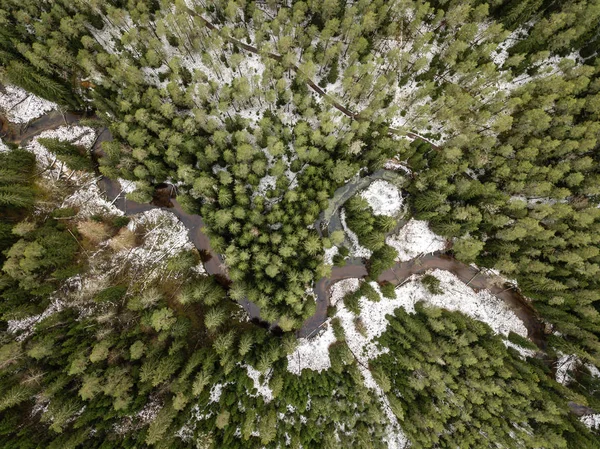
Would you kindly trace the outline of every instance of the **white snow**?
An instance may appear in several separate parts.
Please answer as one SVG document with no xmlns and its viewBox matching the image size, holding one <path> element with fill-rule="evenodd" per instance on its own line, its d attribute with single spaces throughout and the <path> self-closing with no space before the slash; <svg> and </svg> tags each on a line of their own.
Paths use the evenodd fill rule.
<svg viewBox="0 0 600 449">
<path fill-rule="evenodd" d="M 336 246 L 332 246 L 331 248 L 325 249 L 324 254 L 324 263 L 330 265 L 332 265 L 334 256 L 338 254 L 339 250 L 340 249 Z"/>
<path fill-rule="evenodd" d="M 580 418 L 580 421 L 589 428 L 591 429 L 595 429 L 600 428 L 600 414 L 594 414 L 592 415 L 587 415 Z"/>
<path fill-rule="evenodd" d="M 556 370 L 555 380 L 563 385 L 567 385 L 574 380 L 570 373 L 577 369 L 581 365 L 585 366 L 589 371 L 592 377 L 600 377 L 600 370 L 595 366 L 590 363 L 584 363 L 576 354 L 565 354 L 559 351 L 558 350 L 559 357 L 555 364 Z"/>
<path fill-rule="evenodd" d="M 154 420 L 158 414 L 159 411 L 163 408 L 163 404 L 161 402 L 157 397 L 152 397 L 149 401 L 136 415 L 137 419 L 138 417 L 143 424 L 148 423 Z"/>
<path fill-rule="evenodd" d="M 557 369 L 556 370 L 556 376 L 555 378 L 557 382 L 563 385 L 568 385 L 573 379 L 569 372 L 575 369 L 580 362 L 579 358 L 575 355 L 572 354 L 566 355 L 563 354 L 556 362 Z"/>
<path fill-rule="evenodd" d="M 78 181 L 81 184 L 74 193 L 65 199 L 63 203 L 63 207 L 74 207 L 78 208 L 78 217 L 89 217 L 96 214 L 103 215 L 123 215 L 123 212 L 118 209 L 114 204 L 106 200 L 97 183 L 99 179 L 88 173 L 82 173 Z"/>
<path fill-rule="evenodd" d="M 132 192 L 136 190 L 137 189 L 136 184 L 134 181 L 126 180 L 118 177 L 118 181 L 121 187 L 123 193 L 127 194 Z"/>
<path fill-rule="evenodd" d="M 476 292 L 449 272 L 436 269 L 430 273 L 440 279 L 440 287 L 443 293 L 438 295 L 431 295 L 415 275 L 409 282 L 396 289 L 396 299 L 383 299 L 378 302 L 372 302 L 363 297 L 360 301 L 361 312 L 359 317 L 366 329 L 366 337 L 357 331 L 355 323 L 357 316 L 348 310 L 340 300 L 347 293 L 356 290 L 361 282 L 357 279 L 345 279 L 334 284 L 331 289 L 331 304 L 337 304 L 338 311 L 336 315 L 340 320 L 346 336 L 346 342 L 358 361 L 358 367 L 364 378 L 365 386 L 373 390 L 381 402 L 389 423 L 385 438 L 389 448 L 404 448 L 407 441 L 385 395 L 367 368 L 369 360 L 387 352 L 387 348 L 379 348 L 374 341 L 386 330 L 388 323 L 386 316 L 399 307 L 405 308 L 408 312 L 413 313 L 415 303 L 422 300 L 436 306 L 458 311 L 490 325 L 495 332 L 507 335 L 511 331 L 526 337 L 527 330 L 519 318 L 500 300 L 486 291 Z M 325 332 L 311 340 L 302 340 L 294 353 L 288 356 L 288 371 L 299 375 L 303 369 L 321 370 L 330 368 L 328 348 L 335 340 L 332 328 L 328 327 Z M 379 291 L 378 284 L 373 282 L 372 287 Z"/>
<path fill-rule="evenodd" d="M 15 338 L 18 341 L 22 341 L 32 333 L 35 325 L 39 322 L 50 316 L 63 310 L 66 305 L 65 301 L 58 298 L 55 298 L 47 309 L 40 314 L 31 316 L 20 320 L 8 320 L 8 327 L 7 332 L 12 333 L 23 332 Z"/>
<path fill-rule="evenodd" d="M 222 393 L 223 387 L 227 384 L 217 383 L 212 386 L 212 387 L 210 391 L 210 397 L 209 401 L 210 403 L 219 402 Z"/>
<path fill-rule="evenodd" d="M 10 85 L 5 85 L 6 93 L 0 92 L 0 111 L 4 112 L 8 120 L 13 123 L 26 123 L 33 119 L 41 116 L 50 110 L 57 109 L 57 105 L 47 100 L 38 97 L 30 93 L 19 87 Z"/>
<path fill-rule="evenodd" d="M 360 303 L 362 308 L 360 318 L 366 326 L 368 334 L 366 338 L 356 330 L 355 322 L 356 316 L 345 307 L 341 300 L 338 304 L 338 311 L 336 315 L 341 321 L 346 338 L 346 343 L 359 362 L 357 366 L 363 376 L 365 386 L 375 392 L 381 404 L 389 423 L 386 427 L 386 434 L 384 438 L 390 449 L 403 448 L 407 443 L 407 439 L 403 433 L 396 417 L 392 410 L 386 395 L 376 382 L 367 366 L 370 359 L 374 358 L 383 352 L 376 347 L 373 340 L 384 331 L 387 324 L 387 319 L 383 325 L 377 312 L 380 305 L 388 305 L 391 301 L 384 300 L 377 303 L 373 303 L 361 297 Z M 337 288 L 345 292 L 351 291 L 351 285 L 348 283 Z M 380 310 L 389 310 L 383 306 Z M 354 283 L 358 289 L 359 282 Z M 369 322 L 373 318 L 373 323 Z"/>
<path fill-rule="evenodd" d="M 261 384 L 260 380 L 261 372 L 255 369 L 251 365 L 246 365 L 248 377 L 252 379 L 258 395 L 263 397 L 266 403 L 270 402 L 273 398 L 272 391 L 268 384 L 269 382 L 270 376 L 265 376 L 265 377 Z M 256 396 L 254 395 L 249 393 L 250 396 Z"/>
<path fill-rule="evenodd" d="M 356 291 L 360 284 L 360 280 L 357 278 L 347 278 L 337 282 L 330 287 L 330 296 L 329 300 L 331 306 L 335 306 L 340 300 L 342 300 L 347 293 Z"/>
<path fill-rule="evenodd" d="M 8 146 L 0 139 L 0 153 L 2 153 L 10 151 Z"/>
<path fill-rule="evenodd" d="M 446 244 L 446 240 L 442 237 L 432 232 L 429 228 L 426 221 L 411 219 L 395 234 L 386 238 L 386 243 L 395 248 L 398 252 L 398 260 L 403 261 L 411 260 L 421 254 L 443 250 Z"/>
<path fill-rule="evenodd" d="M 429 273 L 440 280 L 440 288 L 444 293 L 437 295 L 431 295 L 415 277 L 409 282 L 396 290 L 396 301 L 401 301 L 403 306 L 407 311 L 412 312 L 417 301 L 424 300 L 429 304 L 453 311 L 459 311 L 472 318 L 486 323 L 498 334 L 508 335 L 511 331 L 527 338 L 527 329 L 523 323 L 506 303 L 486 290 L 476 292 L 450 272 L 436 269 Z M 390 301 L 381 301 L 385 303 Z"/>
<path fill-rule="evenodd" d="M 293 374 L 300 375 L 303 369 L 310 369 L 318 372 L 331 368 L 328 349 L 330 345 L 336 341 L 332 327 L 329 326 L 324 332 L 313 338 L 309 339 L 300 339 L 298 345 L 293 353 L 287 356 L 288 364 L 287 370 Z"/>
<path fill-rule="evenodd" d="M 201 261 L 196 265 L 190 269 L 198 274 L 206 274 L 206 270 L 202 261 Z"/>
<path fill-rule="evenodd" d="M 67 141 L 76 145 L 80 145 L 86 148 L 90 148 L 96 137 L 94 129 L 84 126 L 71 125 L 67 126 L 62 126 L 56 129 L 44 131 L 29 143 L 25 148 L 35 154 L 39 165 L 44 169 L 49 169 L 43 173 L 57 177 L 64 171 L 70 174 L 70 170 L 63 165 L 56 157 L 53 153 L 49 152 L 45 147 L 38 142 L 38 138 L 53 138 L 63 141 Z"/>
<path fill-rule="evenodd" d="M 33 152 L 36 156 L 37 162 L 42 172 L 42 176 L 50 183 L 62 177 L 68 180 L 74 187 L 74 192 L 63 200 L 61 207 L 77 207 L 79 217 L 87 217 L 97 214 L 122 215 L 123 213 L 104 197 L 97 184 L 98 179 L 91 173 L 71 170 L 58 160 L 56 156 L 38 142 L 38 138 L 54 138 L 90 149 L 96 137 L 96 131 L 89 127 L 69 125 L 42 132 L 26 146 L 27 150 Z"/>
<path fill-rule="evenodd" d="M 519 40 L 519 36 L 525 36 L 528 34 L 529 30 L 533 24 L 531 21 L 520 26 L 516 29 L 511 32 L 502 42 L 498 44 L 497 48 L 491 54 L 492 60 L 497 67 L 501 67 L 508 58 L 509 57 L 508 48 L 513 45 L 515 41 Z"/>
<path fill-rule="evenodd" d="M 262 196 L 266 196 L 266 194 L 267 190 L 276 188 L 276 185 L 277 177 L 269 175 L 266 175 L 260 179 L 259 185 L 255 193 Z"/>
<path fill-rule="evenodd" d="M 595 366 L 589 363 L 586 363 L 585 366 L 590 372 L 591 376 L 600 378 L 600 370 Z"/>
<path fill-rule="evenodd" d="M 341 299 L 346 293 L 357 290 L 360 280 L 351 278 L 335 283 L 331 290 L 331 304 L 337 304 L 338 311 L 336 315 L 341 319 L 346 331 L 346 340 L 355 354 L 365 354 L 369 359 L 377 356 L 380 352 L 372 342 L 384 332 L 388 324 L 386 315 L 392 314 L 397 307 L 402 307 L 411 314 L 415 312 L 414 305 L 420 301 L 453 311 L 459 311 L 472 318 L 487 323 L 495 332 L 507 336 L 511 331 L 527 338 L 527 330 L 524 324 L 504 302 L 487 291 L 476 292 L 451 273 L 443 270 L 433 270 L 429 273 L 440 280 L 440 288 L 444 293 L 432 295 L 422 284 L 419 276 L 414 276 L 406 283 L 396 289 L 396 298 L 372 302 L 364 297 L 359 300 L 361 312 L 359 317 L 365 326 L 367 337 L 363 336 L 355 330 L 354 321 L 356 316 L 346 309 Z M 301 349 L 308 355 L 312 351 L 313 358 L 318 360 L 317 364 L 327 367 L 328 363 L 321 361 L 323 354 L 327 355 L 327 351 L 318 350 L 327 343 L 327 348 L 333 341 L 333 335 L 326 332 L 311 341 L 303 341 L 297 352 Z M 289 362 L 294 358 L 288 355 L 288 369 L 296 369 Z M 379 291 L 378 283 L 371 282 L 371 286 Z M 313 363 L 304 359 L 304 364 Z"/>
<path fill-rule="evenodd" d="M 400 163 L 390 160 L 384 164 L 384 168 L 387 170 L 392 170 L 396 171 L 397 170 L 401 170 L 410 175 L 413 172 L 404 164 Z"/>
<path fill-rule="evenodd" d="M 361 193 L 361 197 L 367 200 L 375 215 L 396 216 L 401 209 L 403 201 L 398 188 L 389 182 L 382 180 L 376 180 L 370 184 L 368 188 Z"/>
<path fill-rule="evenodd" d="M 135 415 L 127 415 L 117 424 L 113 425 L 113 429 L 116 434 L 123 435 L 138 430 L 143 426 L 155 420 L 157 415 L 164 406 L 157 397 L 152 397 L 144 407 Z"/>
<path fill-rule="evenodd" d="M 489 324 L 495 332 L 507 335 L 511 330 L 526 337 L 528 331 L 518 317 L 500 300 L 485 291 L 477 293 L 449 272 L 439 270 L 435 270 L 431 273 L 440 279 L 440 287 L 445 293 L 438 295 L 433 295 L 426 290 L 415 275 L 408 283 L 396 289 L 396 300 L 383 299 L 378 302 L 372 302 L 363 297 L 360 301 L 361 312 L 359 317 L 366 329 L 366 337 L 358 332 L 355 325 L 356 315 L 349 311 L 339 299 L 345 294 L 359 287 L 358 279 L 341 281 L 335 284 L 332 289 L 332 295 L 335 293 L 338 311 L 336 315 L 341 321 L 346 337 L 346 342 L 359 361 L 358 367 L 363 375 L 367 387 L 374 390 L 381 402 L 389 422 L 386 438 L 389 448 L 404 448 L 407 441 L 385 395 L 367 368 L 369 360 L 387 351 L 389 349 L 377 347 L 375 341 L 387 328 L 388 322 L 385 317 L 399 307 L 404 307 L 409 313 L 414 313 L 414 305 L 419 299 L 436 306 L 458 311 Z M 370 284 L 378 291 L 376 282 Z"/>
<path fill-rule="evenodd" d="M 192 249 L 194 247 L 188 236 L 188 231 L 184 224 L 171 213 L 161 209 L 153 209 L 133 216 L 127 227 L 131 232 L 139 232 L 140 228 L 144 230 L 143 241 L 141 245 L 132 249 L 125 249 L 115 255 L 116 259 L 130 262 L 133 266 L 146 269 L 154 267 L 151 272 L 146 271 L 146 277 L 150 278 L 154 273 L 158 274 L 156 269 L 168 261 L 168 259 L 183 251 Z"/>
<path fill-rule="evenodd" d="M 504 343 L 507 348 L 509 347 L 515 349 L 521 356 L 524 359 L 528 357 L 534 357 L 536 352 L 533 350 L 526 348 L 523 347 L 513 343 L 513 342 L 506 340 L 505 339 Z"/>
</svg>

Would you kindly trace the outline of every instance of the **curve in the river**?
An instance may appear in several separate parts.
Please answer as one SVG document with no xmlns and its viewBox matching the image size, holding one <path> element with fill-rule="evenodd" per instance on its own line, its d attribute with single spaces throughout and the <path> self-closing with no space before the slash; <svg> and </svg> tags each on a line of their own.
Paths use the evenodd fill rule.
<svg viewBox="0 0 600 449">
<path fill-rule="evenodd" d="M 498 285 L 496 279 L 481 273 L 475 268 L 460 262 L 450 255 L 441 253 L 434 253 L 421 256 L 406 262 L 400 262 L 379 277 L 378 282 L 390 282 L 397 285 L 416 274 L 422 274 L 431 269 L 439 269 L 451 272 L 476 291 L 486 289 L 506 303 L 524 323 L 528 330 L 529 338 L 541 348 L 545 348 L 544 327 L 538 315 L 533 308 L 517 290 Z M 315 313 L 305 321 L 297 334 L 300 338 L 313 335 L 327 319 L 327 309 L 329 305 L 329 290 L 332 284 L 340 280 L 350 278 L 362 278 L 368 275 L 364 264 L 355 260 L 345 266 L 333 268 L 330 277 L 321 279 L 315 284 L 314 291 L 317 297 Z M 221 256 L 212 249 L 209 238 L 203 231 L 205 224 L 201 216 L 186 213 L 176 201 L 172 199 L 172 207 L 162 208 L 171 212 L 181 220 L 188 229 L 189 238 L 198 250 L 210 256 L 204 263 L 207 274 L 217 276 L 228 280 L 228 274 Z M 57 128 L 66 124 L 77 124 L 83 117 L 83 115 L 53 111 L 25 125 L 17 125 L 7 126 L 8 122 L 2 116 L 2 138 L 12 143 L 23 144 L 44 131 Z M 108 198 L 127 215 L 132 215 L 160 207 L 152 204 L 141 204 L 126 199 L 118 182 L 104 177 L 100 182 Z M 251 318 L 260 319 L 260 308 L 247 300 L 239 302 Z M 106 127 L 100 130 L 92 151 L 98 151 L 102 142 L 112 140 L 112 136 Z M 323 215 L 315 225 L 319 228 L 323 219 Z M 341 206 L 342 202 L 336 205 L 336 211 Z M 343 198 L 348 199 L 346 193 Z"/>
</svg>

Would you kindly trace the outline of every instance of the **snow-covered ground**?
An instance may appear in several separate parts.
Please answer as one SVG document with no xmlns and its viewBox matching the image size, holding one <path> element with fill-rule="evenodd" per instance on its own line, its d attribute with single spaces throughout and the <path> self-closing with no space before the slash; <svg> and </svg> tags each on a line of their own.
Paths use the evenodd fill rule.
<svg viewBox="0 0 600 449">
<path fill-rule="evenodd" d="M 127 194 L 132 192 L 136 190 L 137 189 L 136 185 L 134 181 L 127 180 L 120 178 L 119 177 L 118 181 L 121 187 L 123 193 Z"/>
<path fill-rule="evenodd" d="M 9 151 L 9 149 L 4 142 L 0 139 L 0 153 L 7 152 Z"/>
<path fill-rule="evenodd" d="M 508 340 L 505 340 L 504 343 L 507 348 L 512 348 L 518 352 L 524 360 L 528 357 L 533 357 L 536 355 L 536 351 L 531 349 L 525 348 L 514 343 Z"/>
<path fill-rule="evenodd" d="M 330 289 L 330 305 L 335 306 L 341 300 L 342 300 L 347 293 L 356 291 L 359 287 L 361 281 L 357 278 L 348 278 L 339 281 L 332 285 Z"/>
<path fill-rule="evenodd" d="M 504 301 L 496 297 L 486 290 L 476 292 L 450 272 L 436 269 L 429 273 L 440 280 L 440 289 L 444 292 L 439 295 L 433 295 L 427 291 L 420 281 L 415 277 L 409 282 L 396 290 L 396 301 L 400 301 L 402 306 L 411 313 L 414 309 L 414 304 L 420 300 L 425 300 L 428 304 L 454 311 L 459 311 L 472 318 L 486 323 L 497 333 L 507 336 L 511 331 L 527 338 L 527 329 L 523 323 Z"/>
<path fill-rule="evenodd" d="M 325 249 L 324 254 L 324 263 L 330 265 L 334 264 L 333 263 L 333 258 L 338 254 L 339 250 L 340 249 L 336 246 L 332 246 L 331 248 Z"/>
<path fill-rule="evenodd" d="M 412 172 L 405 164 L 393 161 L 389 160 L 391 161 L 387 161 L 384 165 L 385 170 L 392 170 L 396 171 L 400 170 L 404 172 L 409 175 L 413 173 Z"/>
<path fill-rule="evenodd" d="M 563 385 L 568 385 L 573 379 L 569 372 L 572 371 L 580 364 L 579 358 L 575 355 L 571 354 L 567 355 L 563 354 L 556 362 L 556 374 L 555 378 L 557 382 Z"/>
<path fill-rule="evenodd" d="M 580 366 L 583 365 L 588 369 L 592 377 L 600 378 L 600 370 L 595 366 L 589 363 L 584 363 L 576 354 L 565 354 L 559 351 L 560 356 L 555 365 L 556 367 L 556 371 L 555 380 L 559 383 L 566 386 L 575 380 L 571 374 L 574 371 Z M 593 414 L 589 415 L 585 415 L 580 418 L 580 421 L 590 429 L 596 429 L 600 428 L 600 414 Z"/>
<path fill-rule="evenodd" d="M 228 385 L 228 383 L 215 383 L 211 388 L 210 393 L 210 397 L 209 401 L 210 403 L 219 402 L 224 387 Z"/>
<path fill-rule="evenodd" d="M 96 137 L 96 131 L 89 127 L 69 125 L 60 127 L 54 130 L 45 131 L 27 144 L 26 149 L 34 153 L 42 176 L 46 181 L 46 186 L 50 185 L 61 177 L 68 180 L 75 187 L 74 192 L 63 200 L 62 207 L 74 207 L 78 209 L 78 216 L 82 218 L 97 214 L 122 215 L 123 213 L 104 197 L 97 184 L 98 179 L 91 173 L 70 170 L 52 153 L 39 143 L 38 138 L 54 138 L 90 149 Z"/>
<path fill-rule="evenodd" d="M 48 130 L 41 133 L 26 146 L 27 150 L 33 152 L 36 156 L 38 163 L 43 169 L 47 169 L 43 174 L 51 173 L 56 177 L 64 171 L 70 171 L 61 162 L 57 160 L 56 156 L 39 143 L 37 139 L 44 138 L 49 138 L 58 139 L 62 141 L 67 141 L 73 144 L 82 146 L 89 149 L 95 140 L 96 136 L 95 130 L 89 127 L 73 125 L 63 126 L 53 130 Z"/>
<path fill-rule="evenodd" d="M 85 173 L 80 178 L 80 185 L 75 192 L 64 200 L 63 206 L 68 207 L 77 207 L 79 217 L 89 217 L 96 214 L 103 215 L 123 215 L 123 212 L 118 209 L 112 202 L 107 201 L 97 184 L 98 179 L 91 174 Z"/>
<path fill-rule="evenodd" d="M 138 233 L 143 230 L 142 244 L 131 249 L 126 248 L 115 255 L 115 261 L 128 262 L 134 267 L 144 268 L 147 277 L 158 274 L 158 268 L 167 262 L 170 258 L 183 251 L 193 249 L 193 245 L 189 239 L 187 227 L 168 211 L 160 209 L 153 209 L 133 216 L 126 229 L 134 233 Z"/>
<path fill-rule="evenodd" d="M 314 338 L 310 339 L 300 339 L 298 345 L 293 353 L 287 356 L 288 364 L 288 371 L 299 376 L 303 369 L 310 369 L 319 372 L 330 368 L 331 366 L 328 349 L 330 345 L 336 341 L 332 328 L 328 327 L 325 331 Z"/>
<path fill-rule="evenodd" d="M 426 221 L 411 219 L 395 234 L 386 238 L 386 243 L 395 248 L 398 252 L 398 260 L 403 261 L 411 260 L 421 254 L 444 250 L 447 241 L 442 237 L 432 232 L 429 228 Z"/>
<path fill-rule="evenodd" d="M 367 329 L 367 337 L 363 336 L 356 328 L 356 316 L 346 308 L 342 301 L 338 301 L 336 316 L 340 319 L 346 338 L 346 343 L 357 359 L 357 366 L 363 377 L 365 386 L 375 392 L 381 404 L 388 421 L 385 439 L 389 449 L 399 449 L 405 447 L 408 440 L 404 434 L 384 392 L 375 380 L 371 372 L 367 367 L 369 360 L 376 357 L 383 352 L 375 346 L 374 339 L 384 331 L 387 324 L 385 308 L 379 309 L 384 312 L 381 316 L 385 321 L 385 326 L 380 319 L 376 319 L 378 305 L 388 305 L 390 301 L 384 300 L 374 304 L 365 298 L 360 298 L 361 312 L 360 318 Z M 342 296 L 350 290 L 352 285 L 348 282 L 340 285 L 336 288 Z M 370 307 L 376 313 L 369 313 Z M 374 322 L 370 323 L 369 320 L 375 318 Z M 358 287 L 359 283 L 354 284 Z"/>
<path fill-rule="evenodd" d="M 31 334 L 33 327 L 39 322 L 50 316 L 63 310 L 66 304 L 63 300 L 56 298 L 45 311 L 40 314 L 17 320 L 8 320 L 8 327 L 7 332 L 12 333 L 23 332 L 17 337 L 17 341 L 21 341 Z"/>
<path fill-rule="evenodd" d="M 398 188 L 392 184 L 384 180 L 376 180 L 370 184 L 368 188 L 361 193 L 361 197 L 368 201 L 375 215 L 396 216 L 400 211 L 402 207 L 403 201 Z"/>
<path fill-rule="evenodd" d="M 251 365 L 246 365 L 248 377 L 252 379 L 258 395 L 262 396 L 267 404 L 269 402 L 273 399 L 272 389 L 269 386 L 269 381 L 270 377 L 264 376 L 262 383 L 260 380 L 261 372 L 255 369 Z M 248 395 L 253 396 L 252 393 Z"/>
<path fill-rule="evenodd" d="M 596 429 L 600 428 L 600 414 L 594 414 L 592 415 L 587 415 L 580 418 L 581 422 L 589 428 L 592 429 Z"/>
<path fill-rule="evenodd" d="M 266 196 L 267 190 L 276 188 L 277 177 L 269 175 L 266 175 L 260 179 L 259 185 L 256 191 L 254 192 L 253 197 L 257 195 Z"/>
<path fill-rule="evenodd" d="M 5 92 L 0 91 L 0 111 L 4 112 L 9 121 L 15 123 L 26 123 L 33 119 L 41 116 L 50 110 L 57 109 L 57 105 L 51 102 L 31 94 L 17 86 L 5 85 Z"/>
</svg>

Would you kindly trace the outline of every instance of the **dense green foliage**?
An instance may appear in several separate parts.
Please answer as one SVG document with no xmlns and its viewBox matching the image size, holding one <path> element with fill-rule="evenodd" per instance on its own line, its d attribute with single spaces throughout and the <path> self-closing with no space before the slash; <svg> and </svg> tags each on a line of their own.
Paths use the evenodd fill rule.
<svg viewBox="0 0 600 449">
<path fill-rule="evenodd" d="M 33 206 L 35 199 L 34 179 L 35 163 L 35 157 L 28 152 L 19 150 L 5 152 L 0 154 L 0 215 L 2 219 L 0 223 L 0 264 L 5 261 L 4 251 L 9 248 L 16 241 L 17 237 L 12 231 L 15 224 L 19 222 Z"/>
<path fill-rule="evenodd" d="M 73 170 L 82 170 L 93 171 L 93 164 L 90 156 L 85 149 L 79 147 L 68 142 L 61 141 L 57 139 L 40 138 L 38 141 L 49 151 L 57 156 L 59 160 L 65 163 L 67 167 Z"/>
<path fill-rule="evenodd" d="M 395 228 L 397 221 L 392 217 L 381 215 L 375 216 L 367 201 L 359 196 L 356 196 L 345 203 L 346 219 L 349 228 L 356 233 L 360 243 L 367 248 L 373 251 L 380 250 L 385 244 L 385 235 Z"/>
<path fill-rule="evenodd" d="M 594 447 L 595 439 L 585 433 L 576 418 L 570 416 L 562 388 L 548 379 L 546 373 L 534 364 L 523 362 L 514 350 L 507 350 L 502 341 L 487 325 L 470 319 L 459 313 L 424 306 L 418 302 L 416 314 L 412 315 L 400 308 L 396 310 L 388 329 L 379 339 L 379 343 L 391 351 L 372 362 L 372 370 L 379 375 L 379 384 L 387 394 L 391 406 L 415 448 L 446 447 L 477 448 L 488 447 L 491 441 L 511 441 L 511 447 L 533 448 L 540 447 L 564 448 L 569 447 Z"/>
<path fill-rule="evenodd" d="M 72 110 L 94 112 L 115 138 L 103 144 L 99 173 L 137 182 L 129 198 L 148 203 L 158 183 L 177 183 L 180 205 L 204 219 L 212 248 L 224 257 L 228 279 L 197 274 L 198 251 L 170 254 L 159 277 L 120 260 L 120 251 L 134 251 L 152 230 L 124 228 L 128 220 L 114 215 L 84 217 L 60 207 L 77 186 L 58 175 L 58 190 L 44 185 L 31 152 L 16 148 L 0 154 L 0 446 L 13 449 L 187 447 L 218 448 L 385 448 L 388 405 L 364 385 L 365 370 L 370 369 L 414 447 L 531 447 L 595 449 L 598 442 L 568 410 L 568 399 L 600 410 L 598 381 L 592 369 L 600 364 L 600 59 L 598 55 L 600 9 L 596 0 L 369 0 L 345 1 L 149 0 L 0 0 L 0 79 Z M 295 330 L 316 310 L 311 290 L 316 280 L 330 273 L 322 252 L 345 240 L 314 226 L 335 191 L 356 176 L 368 176 L 392 159 L 406 166 L 405 190 L 413 217 L 428 221 L 432 230 L 452 240 L 452 252 L 459 260 L 498 270 L 516 281 L 554 331 L 539 358 L 522 359 L 486 326 L 455 313 L 420 307 L 414 316 L 397 309 L 379 343 L 389 350 L 362 367 L 347 343 L 338 317 L 330 321 L 337 341 L 329 347 L 330 370 L 294 375 L 286 369 L 297 342 L 291 331 L 279 337 L 246 320 L 235 301 L 249 300 L 261 307 L 261 317 L 286 331 Z M 366 266 L 371 281 L 393 265 L 397 253 L 384 239 L 397 226 L 393 218 L 376 216 L 365 201 L 356 196 L 343 205 L 349 227 L 373 254 Z M 87 149 L 53 139 L 39 141 L 69 169 L 94 171 Z M 383 299 L 369 283 L 364 283 L 343 298 L 349 312 L 359 315 L 362 298 L 382 302 L 395 297 L 393 284 L 382 284 Z M 554 383 L 551 365 L 560 352 L 579 356 L 569 388 Z M 252 365 L 273 394 L 270 402 L 256 392 L 247 369 Z M 509 335 L 510 344 L 541 351 L 523 337 Z M 432 294 L 439 293 L 439 282 L 426 276 L 421 280 Z M 333 262 L 343 266 L 349 249 L 342 247 Z M 365 323 L 355 322 L 358 331 L 366 336 Z"/>
<path fill-rule="evenodd" d="M 430 220 L 433 228 L 448 236 L 461 237 L 454 243 L 454 250 L 458 257 L 498 269 L 517 279 L 525 294 L 537 300 L 537 307 L 565 334 L 572 336 L 585 352 L 597 357 L 600 348 L 597 337 L 598 327 L 597 304 L 600 231 L 600 210 L 597 206 L 599 179 L 597 141 L 600 119 L 596 106 L 600 86 L 599 69 L 592 67 L 577 67 L 565 62 L 562 72 L 525 85 L 514 93 L 515 111 L 506 130 L 486 143 L 488 151 L 482 152 L 481 144 L 464 150 L 463 156 L 480 175 L 475 180 L 466 172 L 457 174 L 456 169 L 460 161 L 453 155 L 440 152 L 421 173 L 419 181 L 412 186 L 417 217 Z"/>
</svg>

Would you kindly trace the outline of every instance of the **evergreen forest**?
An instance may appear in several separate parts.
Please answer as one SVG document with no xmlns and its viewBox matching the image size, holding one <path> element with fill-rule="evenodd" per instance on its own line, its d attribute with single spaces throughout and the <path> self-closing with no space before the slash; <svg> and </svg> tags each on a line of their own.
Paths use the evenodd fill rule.
<svg viewBox="0 0 600 449">
<path fill-rule="evenodd" d="M 600 0 L 0 0 L 0 448 L 5 449 L 243 449 L 450 449 L 600 449 Z"/>
</svg>

